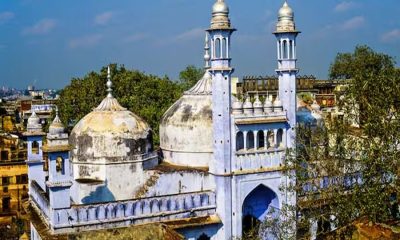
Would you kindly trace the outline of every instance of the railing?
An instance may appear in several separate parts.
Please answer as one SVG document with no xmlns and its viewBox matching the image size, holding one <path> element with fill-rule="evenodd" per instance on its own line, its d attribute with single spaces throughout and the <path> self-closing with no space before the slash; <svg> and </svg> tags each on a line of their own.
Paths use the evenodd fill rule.
<svg viewBox="0 0 400 240">
<path fill-rule="evenodd" d="M 46 194 L 41 188 L 36 181 L 32 180 L 31 183 L 30 191 L 29 192 L 30 198 L 47 218 L 49 219 L 50 215 L 49 202 L 48 198 L 46 195 Z"/>
<path fill-rule="evenodd" d="M 76 205 L 66 209 L 52 210 L 52 220 L 49 225 L 51 225 L 54 231 L 62 231 L 69 228 L 94 229 L 112 227 L 122 227 L 134 224 L 154 222 L 188 218 L 198 216 L 207 216 L 215 213 L 216 203 L 215 192 L 206 191 L 208 192 L 200 192 L 181 194 L 122 201 L 96 204 L 80 205 Z"/>
<path fill-rule="evenodd" d="M 242 151 L 236 152 L 235 167 L 236 171 L 251 170 L 256 170 L 264 168 L 276 168 L 281 166 L 283 162 L 283 158 L 285 153 L 283 148 L 279 148 L 275 149 L 262 150 L 252 151 Z"/>
</svg>

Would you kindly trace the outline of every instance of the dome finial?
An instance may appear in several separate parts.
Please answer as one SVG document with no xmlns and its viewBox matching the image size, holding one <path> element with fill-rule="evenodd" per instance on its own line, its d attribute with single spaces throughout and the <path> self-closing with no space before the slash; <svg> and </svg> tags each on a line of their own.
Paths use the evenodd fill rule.
<svg viewBox="0 0 400 240">
<path fill-rule="evenodd" d="M 106 83 L 108 95 L 107 96 L 108 98 L 112 98 L 113 97 L 112 94 L 112 86 L 111 77 L 110 66 L 108 66 L 107 75 L 107 85 Z"/>
<path fill-rule="evenodd" d="M 212 10 L 211 30 L 212 29 L 230 29 L 231 27 L 229 16 L 229 8 L 227 4 L 226 4 L 224 0 L 217 0 L 214 4 Z"/>
<path fill-rule="evenodd" d="M 206 33 L 205 38 L 205 46 L 204 48 L 205 52 L 204 59 L 205 63 L 205 67 L 204 67 L 206 70 L 210 68 L 209 62 L 211 58 L 209 52 L 209 48 L 210 50 L 209 44 L 208 33 Z"/>
</svg>

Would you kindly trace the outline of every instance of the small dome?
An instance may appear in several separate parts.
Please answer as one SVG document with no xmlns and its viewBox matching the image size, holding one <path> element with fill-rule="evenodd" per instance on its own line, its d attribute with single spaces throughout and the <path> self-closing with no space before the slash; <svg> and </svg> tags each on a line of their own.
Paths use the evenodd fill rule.
<svg viewBox="0 0 400 240">
<path fill-rule="evenodd" d="M 217 0 L 217 2 L 213 5 L 212 12 L 211 26 L 209 27 L 212 29 L 231 29 L 230 19 L 229 18 L 229 9 L 228 5 L 223 1 L 225 0 Z"/>
<path fill-rule="evenodd" d="M 247 97 L 243 105 L 243 108 L 246 109 L 252 109 L 253 107 L 253 105 L 251 101 L 250 102 L 250 97 Z"/>
<path fill-rule="evenodd" d="M 164 161 L 177 165 L 196 167 L 208 167 L 212 160 L 213 148 L 212 104 L 212 76 L 207 70 L 204 75 L 193 88 L 188 91 L 164 113 L 160 125 L 160 146 L 163 152 Z"/>
<path fill-rule="evenodd" d="M 268 113 L 273 112 L 273 105 L 271 100 L 271 96 L 267 97 L 266 98 L 264 104 L 264 112 Z"/>
<path fill-rule="evenodd" d="M 280 101 L 279 97 L 278 95 L 273 104 L 274 110 L 275 112 L 279 111 L 283 111 L 283 106 L 281 100 Z"/>
<path fill-rule="evenodd" d="M 40 124 L 40 119 L 37 115 L 35 111 L 33 111 L 31 115 L 28 119 L 28 123 L 26 124 L 31 125 Z"/>
<path fill-rule="evenodd" d="M 263 112 L 263 105 L 258 96 L 259 95 L 257 95 L 255 100 L 253 104 L 254 112 L 256 114 L 262 114 Z"/>
<path fill-rule="evenodd" d="M 278 21 L 276 27 L 276 32 L 295 32 L 296 30 L 296 28 L 294 20 L 294 13 L 292 9 L 289 6 L 286 0 L 284 4 L 282 7 L 281 7 L 278 13 Z"/>
<path fill-rule="evenodd" d="M 254 110 L 253 108 L 253 104 L 250 100 L 250 97 L 248 96 L 245 101 L 243 105 L 244 114 L 250 115 L 253 114 Z"/>
<path fill-rule="evenodd" d="M 285 17 L 289 17 L 293 18 L 294 17 L 294 13 L 293 11 L 288 4 L 286 0 L 284 4 L 280 9 L 278 15 L 279 18 Z"/>
<path fill-rule="evenodd" d="M 243 102 L 241 101 L 237 98 L 233 96 L 232 97 L 233 102 L 232 105 L 232 112 L 234 115 L 238 115 L 243 113 Z"/>
<path fill-rule="evenodd" d="M 219 0 L 213 5 L 212 12 L 213 14 L 217 13 L 221 13 L 228 14 L 229 12 L 229 8 L 225 2 L 223 1 L 225 0 Z"/>
<path fill-rule="evenodd" d="M 28 132 L 41 132 L 42 130 L 42 126 L 40 122 L 40 118 L 36 115 L 35 111 L 32 111 L 32 113 L 30 117 L 28 119 L 27 124 L 27 128 Z"/>
<path fill-rule="evenodd" d="M 56 113 L 56 116 L 51 124 L 50 123 L 49 129 L 49 133 L 55 135 L 64 133 L 65 129 L 63 124 L 60 119 L 58 115 L 58 113 Z"/>
</svg>

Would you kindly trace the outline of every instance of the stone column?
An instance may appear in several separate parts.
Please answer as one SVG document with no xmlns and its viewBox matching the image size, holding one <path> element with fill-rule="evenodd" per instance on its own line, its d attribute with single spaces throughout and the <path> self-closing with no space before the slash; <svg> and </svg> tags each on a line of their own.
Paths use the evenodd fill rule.
<svg viewBox="0 0 400 240">
<path fill-rule="evenodd" d="M 247 145 L 247 134 L 248 132 L 247 131 L 243 131 L 244 143 L 244 151 L 247 151 L 248 150 Z"/>
</svg>

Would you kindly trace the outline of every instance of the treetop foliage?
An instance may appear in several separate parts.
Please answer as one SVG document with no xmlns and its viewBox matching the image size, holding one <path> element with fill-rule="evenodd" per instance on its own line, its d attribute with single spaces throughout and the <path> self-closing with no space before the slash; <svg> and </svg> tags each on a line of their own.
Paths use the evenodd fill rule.
<svg viewBox="0 0 400 240">
<path fill-rule="evenodd" d="M 113 86 L 113 96 L 118 99 L 120 104 L 144 119 L 150 125 L 154 132 L 154 139 L 156 146 L 159 142 L 159 138 L 158 134 L 159 122 L 164 113 L 182 94 L 186 90 L 199 79 L 199 73 L 201 70 L 197 69 L 193 66 L 189 66 L 185 71 L 181 72 L 181 81 L 179 82 L 170 80 L 167 76 L 160 77 L 135 70 L 126 69 L 123 65 L 111 64 L 111 75 Z M 107 67 L 103 67 L 99 72 L 90 72 L 82 78 L 73 78 L 70 84 L 60 91 L 60 98 L 57 103 L 59 108 L 60 116 L 63 122 L 72 128 L 77 122 L 96 107 L 106 96 Z"/>
</svg>

